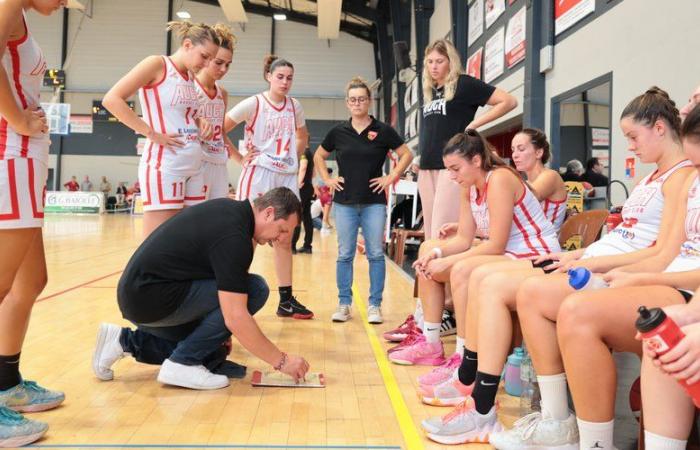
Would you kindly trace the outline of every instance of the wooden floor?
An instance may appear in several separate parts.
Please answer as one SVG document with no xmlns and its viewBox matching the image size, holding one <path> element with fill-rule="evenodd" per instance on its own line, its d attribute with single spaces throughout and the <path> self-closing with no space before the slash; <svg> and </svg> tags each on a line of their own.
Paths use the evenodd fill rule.
<svg viewBox="0 0 700 450">
<path fill-rule="evenodd" d="M 158 368 L 123 359 L 115 367 L 115 380 L 103 383 L 93 376 L 90 364 L 97 328 L 101 321 L 129 325 L 121 319 L 114 293 L 120 272 L 139 243 L 141 220 L 124 215 L 98 217 L 82 216 L 47 216 L 44 232 L 50 282 L 35 307 L 22 359 L 22 375 L 53 389 L 65 390 L 67 399 L 61 408 L 32 416 L 50 423 L 50 431 L 38 446 L 121 446 L 136 447 L 169 446 L 257 448 L 442 448 L 428 441 L 420 430 L 420 421 L 428 416 L 445 414 L 450 410 L 422 405 L 415 393 L 416 377 L 428 370 L 423 367 L 403 367 L 385 363 L 382 332 L 401 322 L 414 306 L 411 281 L 392 263 L 388 263 L 384 307 L 385 325 L 375 326 L 364 325 L 355 304 L 353 320 L 342 325 L 329 321 L 337 303 L 335 280 L 336 235 L 315 237 L 313 255 L 295 255 L 294 275 L 296 296 L 317 314 L 313 321 L 282 320 L 275 316 L 277 293 L 273 291 L 269 302 L 256 318 L 266 335 L 285 351 L 306 356 L 313 370 L 325 373 L 328 386 L 324 389 L 252 388 L 248 379 L 233 381 L 228 389 L 204 392 L 167 387 L 156 382 Z M 276 286 L 271 249 L 262 247 L 256 254 L 252 271 L 266 277 L 272 289 Z M 230 358 L 253 369 L 270 370 L 267 366 L 236 344 Z M 509 426 L 516 417 L 518 399 L 499 393 L 503 421 Z M 358 258 L 356 266 L 357 293 L 366 299 L 368 289 L 367 260 Z M 451 352 L 455 339 L 446 338 L 446 349 Z M 373 352 L 372 341 L 381 345 L 382 352 Z M 485 445 L 470 445 L 474 449 L 491 448 Z"/>
</svg>

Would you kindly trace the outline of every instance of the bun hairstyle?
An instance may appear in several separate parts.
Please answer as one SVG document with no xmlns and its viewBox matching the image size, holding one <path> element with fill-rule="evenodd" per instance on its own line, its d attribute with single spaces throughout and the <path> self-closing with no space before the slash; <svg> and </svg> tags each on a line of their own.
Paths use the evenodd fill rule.
<svg viewBox="0 0 700 450">
<path fill-rule="evenodd" d="M 658 87 L 653 86 L 643 94 L 635 98 L 626 106 L 621 115 L 621 119 L 626 117 L 630 117 L 635 121 L 650 127 L 658 120 L 664 120 L 669 127 L 672 133 L 672 138 L 676 141 L 680 142 L 680 135 L 681 121 L 679 111 L 676 106 L 675 102 L 671 100 L 667 92 Z"/>
<path fill-rule="evenodd" d="M 550 160 L 551 156 L 550 145 L 544 132 L 538 129 L 530 128 L 525 128 L 516 134 L 523 134 L 528 136 L 532 144 L 535 148 L 543 151 L 541 159 L 542 164 L 546 164 Z"/>
<path fill-rule="evenodd" d="M 233 33 L 228 25 L 221 23 L 216 23 L 212 28 L 218 37 L 220 42 L 219 46 L 227 49 L 232 52 L 234 51 L 237 41 L 237 39 Z"/>
<path fill-rule="evenodd" d="M 273 73 L 277 68 L 284 67 L 289 67 L 294 71 L 294 67 L 292 63 L 275 55 L 268 55 L 264 58 L 263 75 L 264 78 L 267 82 L 266 75 L 268 73 Z"/>
<path fill-rule="evenodd" d="M 357 89 L 361 88 L 365 89 L 367 94 L 368 98 L 371 98 L 371 92 L 369 87 L 367 83 L 363 78 L 359 76 L 354 76 L 349 82 L 346 86 L 345 93 L 346 91 L 346 97 L 351 89 Z"/>
<path fill-rule="evenodd" d="M 682 125 L 681 134 L 683 139 L 691 140 L 695 143 L 700 143 L 700 105 L 696 105 L 688 114 Z"/>
<path fill-rule="evenodd" d="M 477 155 L 481 157 L 481 170 L 488 171 L 498 167 L 505 167 L 512 170 L 502 159 L 495 154 L 495 149 L 478 131 L 468 128 L 465 132 L 457 134 L 450 139 L 443 150 L 443 156 L 453 155 L 458 155 L 467 160 L 471 160 Z"/>
<path fill-rule="evenodd" d="M 193 23 L 189 21 L 172 21 L 167 23 L 167 27 L 166 30 L 174 32 L 179 37 L 181 44 L 185 39 L 189 39 L 194 45 L 201 45 L 205 43 L 205 41 L 212 41 L 216 46 L 220 45 L 220 40 L 216 32 L 208 25 L 204 23 Z"/>
</svg>

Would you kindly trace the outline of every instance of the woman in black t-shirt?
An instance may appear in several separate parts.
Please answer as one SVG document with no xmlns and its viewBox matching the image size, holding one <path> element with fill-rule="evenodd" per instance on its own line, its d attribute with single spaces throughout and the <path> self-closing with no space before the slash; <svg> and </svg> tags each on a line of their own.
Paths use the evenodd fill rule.
<svg viewBox="0 0 700 450">
<path fill-rule="evenodd" d="M 369 263 L 370 289 L 368 319 L 369 323 L 382 323 L 381 306 L 385 275 L 385 265 L 383 243 L 383 235 L 386 218 L 386 191 L 404 172 L 412 160 L 411 152 L 393 128 L 378 121 L 368 113 L 371 102 L 371 93 L 365 81 L 360 78 L 353 78 L 346 88 L 346 99 L 351 119 L 336 126 L 329 132 L 313 158 L 319 175 L 335 194 L 333 199 L 338 240 L 338 255 L 336 271 L 339 300 L 338 310 L 332 317 L 332 321 L 345 322 L 350 318 L 350 307 L 352 300 L 353 263 L 358 233 L 360 226 L 365 240 L 367 258 Z M 401 158 L 389 175 L 384 176 L 382 168 L 390 151 L 395 151 Z M 325 161 L 335 150 L 339 172 L 337 178 L 330 178 Z"/>
</svg>

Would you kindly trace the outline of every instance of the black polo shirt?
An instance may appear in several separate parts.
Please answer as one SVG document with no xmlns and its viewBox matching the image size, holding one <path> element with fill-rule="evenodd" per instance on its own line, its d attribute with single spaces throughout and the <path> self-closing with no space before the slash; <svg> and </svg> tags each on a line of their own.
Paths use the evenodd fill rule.
<svg viewBox="0 0 700 450">
<path fill-rule="evenodd" d="M 384 192 L 374 193 L 370 187 L 370 179 L 383 176 L 382 168 L 389 151 L 397 149 L 404 144 L 403 140 L 392 127 L 381 122 L 372 117 L 372 121 L 366 129 L 359 133 L 352 127 L 351 119 L 334 127 L 327 135 L 321 145 L 328 152 L 336 151 L 336 158 L 339 169 L 339 176 L 344 178 L 343 190 L 334 193 L 334 202 L 342 204 L 367 204 L 386 203 L 386 196 Z"/>
</svg>

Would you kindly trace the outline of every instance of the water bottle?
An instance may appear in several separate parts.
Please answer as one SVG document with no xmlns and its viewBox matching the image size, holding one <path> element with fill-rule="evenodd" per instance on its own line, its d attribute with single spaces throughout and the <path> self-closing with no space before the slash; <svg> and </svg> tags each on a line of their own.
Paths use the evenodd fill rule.
<svg viewBox="0 0 700 450">
<path fill-rule="evenodd" d="M 521 367 L 525 352 L 522 347 L 516 347 L 511 355 L 508 356 L 505 371 L 505 390 L 509 395 L 519 397 L 522 391 L 521 371 Z"/>
<path fill-rule="evenodd" d="M 669 351 L 678 344 L 685 335 L 680 328 L 672 319 L 668 318 L 661 308 L 656 308 L 648 309 L 644 306 L 640 306 L 638 310 L 639 316 L 636 322 L 636 327 L 641 334 L 645 344 L 653 347 L 658 355 L 663 355 Z M 679 384 L 684 388 L 693 401 L 696 406 L 700 407 L 700 382 L 689 384 L 684 380 L 678 380 Z"/>
<path fill-rule="evenodd" d="M 522 385 L 520 399 L 520 415 L 523 416 L 535 411 L 540 411 L 540 394 L 535 372 L 529 354 L 526 354 L 522 361 L 520 374 Z"/>
<path fill-rule="evenodd" d="M 588 289 L 592 290 L 604 288 L 608 288 L 608 284 L 601 278 L 592 274 L 590 270 L 582 267 L 571 269 L 568 271 L 569 281 L 569 285 L 576 290 L 584 290 Z"/>
</svg>

